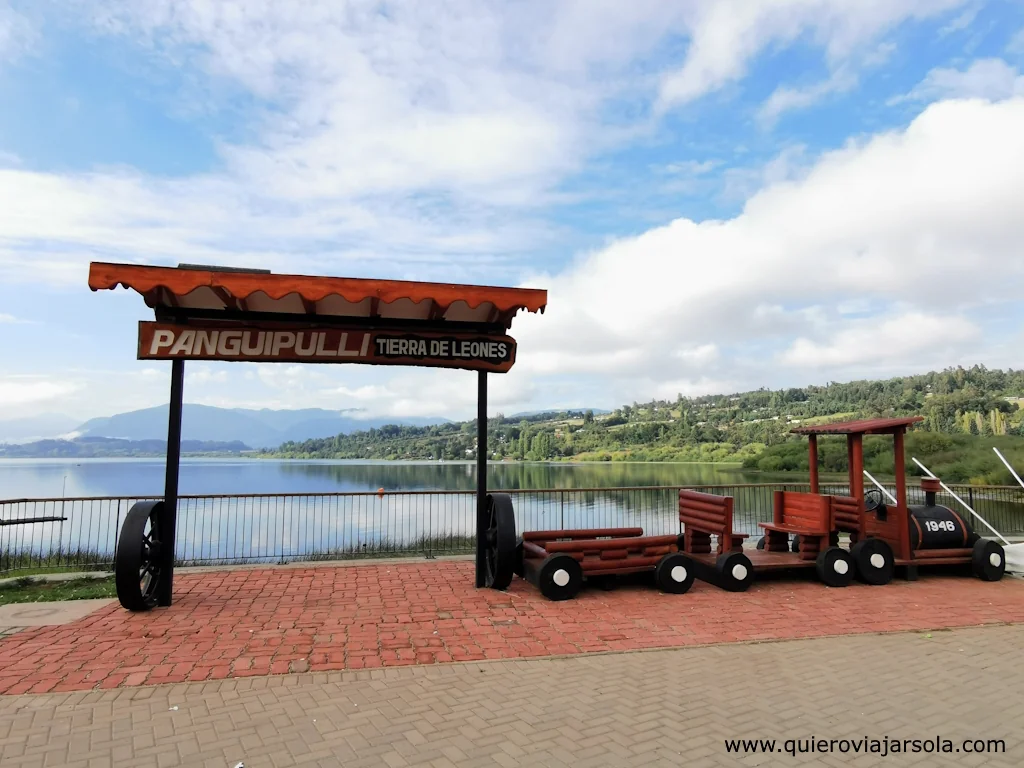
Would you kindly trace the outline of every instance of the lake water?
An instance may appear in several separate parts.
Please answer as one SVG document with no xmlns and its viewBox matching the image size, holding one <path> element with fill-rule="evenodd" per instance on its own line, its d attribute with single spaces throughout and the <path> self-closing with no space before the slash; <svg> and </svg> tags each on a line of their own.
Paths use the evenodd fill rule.
<svg viewBox="0 0 1024 768">
<path fill-rule="evenodd" d="M 187 459 L 181 463 L 180 496 L 235 495 L 245 498 L 183 498 L 178 505 L 177 556 L 188 562 L 278 561 L 326 555 L 423 551 L 440 553 L 466 550 L 475 525 L 475 464 L 467 462 L 306 461 L 239 459 Z M 94 561 L 109 561 L 130 501 L 61 501 L 94 497 L 159 498 L 163 493 L 164 463 L 163 459 L 0 460 L 0 499 L 51 499 L 55 501 L 0 505 L 0 518 L 59 517 L 59 521 L 0 527 L 0 571 L 9 570 L 21 552 L 33 560 L 83 552 Z M 489 488 L 524 492 L 514 494 L 518 530 L 641 525 L 650 535 L 678 530 L 675 495 L 671 490 L 618 491 L 622 488 L 763 482 L 770 478 L 729 466 L 689 464 L 632 464 L 607 462 L 574 464 L 496 463 L 489 466 Z M 759 488 L 759 497 L 750 499 L 750 510 L 764 517 L 771 490 Z M 530 493 L 534 489 L 565 489 L 552 492 Z M 800 477 L 782 476 L 783 481 L 800 481 Z M 571 489 L 599 489 L 571 494 Z"/>
<path fill-rule="evenodd" d="M 300 460 L 226 459 L 184 459 L 181 464 L 180 489 L 181 495 L 285 493 L 320 493 L 387 490 L 475 490 L 475 463 L 466 462 L 301 461 Z M 733 484 L 776 481 L 805 482 L 807 477 L 796 473 L 772 475 L 745 471 L 734 466 L 698 464 L 594 462 L 573 464 L 497 463 L 489 465 L 489 486 L 493 489 L 603 488 L 637 486 L 674 486 L 694 484 Z M 39 459 L 0 459 L 0 499 L 163 495 L 164 459 L 104 459 L 82 460 Z"/>
<path fill-rule="evenodd" d="M 180 495 L 225 497 L 180 499 L 176 556 L 189 563 L 280 562 L 304 558 L 401 553 L 441 554 L 468 551 L 475 526 L 475 464 L 466 462 L 305 461 L 240 459 L 187 459 L 181 464 Z M 163 459 L 0 460 L 0 518 L 56 517 L 54 521 L 0 527 L 0 572 L 39 565 L 109 563 L 125 516 L 133 502 L 108 497 L 159 498 L 163 491 Z M 489 466 L 489 488 L 513 491 L 517 530 L 637 526 L 650 535 L 678 533 L 677 499 L 673 489 L 681 486 L 806 483 L 807 477 L 798 473 L 762 474 L 720 465 L 603 462 L 571 464 L 499 463 Z M 773 487 L 764 485 L 721 491 L 735 497 L 734 528 L 758 536 L 757 522 L 771 519 Z M 1024 529 L 1022 506 L 1017 500 L 977 497 L 981 512 L 1007 532 Z M 843 478 L 835 485 L 824 492 L 847 494 Z M 3 504 L 4 498 L 53 500 Z M 911 486 L 911 503 L 919 503 L 919 493 Z"/>
</svg>

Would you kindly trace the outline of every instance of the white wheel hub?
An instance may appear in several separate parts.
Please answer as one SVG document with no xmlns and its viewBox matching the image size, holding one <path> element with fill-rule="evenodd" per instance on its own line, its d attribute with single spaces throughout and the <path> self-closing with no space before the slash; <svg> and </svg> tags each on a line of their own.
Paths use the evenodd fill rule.
<svg viewBox="0 0 1024 768">
<path fill-rule="evenodd" d="M 679 565 L 672 567 L 670 574 L 673 581 L 680 583 L 684 582 L 687 577 L 687 571 L 683 566 Z"/>
<path fill-rule="evenodd" d="M 748 568 L 742 564 L 737 564 L 733 566 L 731 573 L 734 579 L 738 581 L 742 581 L 746 579 L 748 574 Z"/>
<path fill-rule="evenodd" d="M 840 575 L 846 575 L 849 571 L 849 565 L 845 559 L 839 558 L 834 561 L 833 567 L 835 572 Z"/>
<path fill-rule="evenodd" d="M 570 574 L 564 569 L 558 569 L 553 573 L 552 579 L 555 584 L 560 587 L 564 587 L 568 585 L 570 580 Z"/>
<path fill-rule="evenodd" d="M 1002 564 L 1002 559 L 999 553 L 994 552 L 989 555 L 989 561 L 992 566 L 997 568 Z"/>
<path fill-rule="evenodd" d="M 885 563 L 885 559 L 883 555 L 878 553 L 870 555 L 869 561 L 870 565 L 876 569 L 880 569 L 884 567 Z"/>
</svg>

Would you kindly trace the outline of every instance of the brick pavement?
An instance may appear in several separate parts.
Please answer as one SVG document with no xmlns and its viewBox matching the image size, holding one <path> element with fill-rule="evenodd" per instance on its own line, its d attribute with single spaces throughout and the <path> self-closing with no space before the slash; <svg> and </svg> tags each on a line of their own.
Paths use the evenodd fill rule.
<svg viewBox="0 0 1024 768">
<path fill-rule="evenodd" d="M 0 640 L 0 694 L 44 693 L 268 675 L 292 672 L 340 670 L 696 645 L 714 643 L 1024 622 L 1024 582 L 1015 578 L 987 584 L 970 577 L 930 576 L 917 582 L 829 589 L 807 577 L 763 582 L 742 595 L 725 592 L 699 582 L 686 595 L 666 595 L 649 586 L 631 585 L 612 592 L 586 591 L 573 601 L 553 604 L 519 578 L 507 593 L 474 589 L 472 562 L 413 562 L 342 567 L 268 568 L 181 575 L 175 582 L 175 605 L 145 614 L 130 614 L 115 604 L 65 626 L 26 629 Z"/>
<path fill-rule="evenodd" d="M 266 766 L 516 766 L 755 766 L 989 766 L 1007 768 L 1024 763 L 1024 669 L 1017 658 L 1024 641 L 1024 625 L 859 636 L 629 653 L 289 675 L 84 692 L 0 697 L 0 763 L 4 768 L 196 766 L 262 768 Z M 1005 739 L 1005 753 L 985 755 L 921 753 L 883 757 L 845 754 L 728 754 L 725 738 L 802 739 L 929 739 L 938 736 L 960 746 L 963 739 Z"/>
</svg>

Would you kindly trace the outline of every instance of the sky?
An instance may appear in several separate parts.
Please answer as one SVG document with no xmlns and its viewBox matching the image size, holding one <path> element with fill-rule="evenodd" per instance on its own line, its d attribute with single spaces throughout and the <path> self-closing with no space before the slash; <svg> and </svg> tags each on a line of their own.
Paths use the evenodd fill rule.
<svg viewBox="0 0 1024 768">
<path fill-rule="evenodd" d="M 421 0 L 417 2 L 242 0 L 0 0 L 0 420 L 60 413 L 82 420 L 167 402 L 170 366 L 135 360 L 136 322 L 152 315 L 135 292 L 88 291 L 89 261 L 250 266 L 281 272 L 539 287 L 549 290 L 547 312 L 516 317 L 517 363 L 509 374 L 491 376 L 491 413 L 570 407 L 610 408 L 635 401 L 920 373 L 959 364 L 1020 368 L 1024 355 L 1024 0 L 519 0 Z M 475 373 L 411 368 L 194 363 L 187 367 L 185 400 L 228 407 L 357 409 L 367 416 L 471 418 L 475 412 Z"/>
</svg>

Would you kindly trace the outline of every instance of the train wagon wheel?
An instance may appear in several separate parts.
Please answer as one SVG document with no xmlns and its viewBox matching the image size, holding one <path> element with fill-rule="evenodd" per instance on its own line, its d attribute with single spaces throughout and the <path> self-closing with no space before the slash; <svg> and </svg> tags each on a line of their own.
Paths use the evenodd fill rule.
<svg viewBox="0 0 1024 768">
<path fill-rule="evenodd" d="M 571 556 L 564 553 L 551 554 L 543 561 L 539 572 L 538 585 L 543 595 L 553 601 L 569 600 L 575 597 L 583 586 L 583 572 L 580 563 Z"/>
<path fill-rule="evenodd" d="M 766 537 L 762 536 L 758 540 L 756 544 L 756 550 L 764 550 L 766 547 Z"/>
<path fill-rule="evenodd" d="M 719 575 L 720 586 L 726 590 L 738 592 L 745 591 L 753 583 L 754 569 L 752 563 L 745 554 L 738 552 L 730 552 L 719 556 L 716 561 L 715 568 Z"/>
<path fill-rule="evenodd" d="M 791 546 L 791 553 L 799 553 L 800 549 L 800 538 L 799 534 L 795 534 L 792 539 Z"/>
<path fill-rule="evenodd" d="M 131 611 L 148 611 L 157 604 L 157 588 L 161 577 L 160 558 L 161 551 L 160 522 L 164 506 L 162 500 L 134 503 L 126 517 L 120 533 L 115 560 L 115 583 L 117 596 L 122 606 Z"/>
<path fill-rule="evenodd" d="M 655 575 L 657 585 L 661 591 L 672 594 L 682 594 L 688 591 L 692 585 L 695 577 L 689 566 L 689 560 L 678 553 L 671 553 L 664 556 L 656 566 Z"/>
<path fill-rule="evenodd" d="M 972 562 L 972 570 L 977 577 L 986 581 L 997 581 L 1001 579 L 1005 570 L 1005 553 L 1003 547 L 996 541 L 984 539 L 980 539 L 973 545 Z"/>
<path fill-rule="evenodd" d="M 855 565 L 850 553 L 846 550 L 838 547 L 828 547 L 819 554 L 816 560 L 816 568 L 819 579 L 828 586 L 835 587 L 844 587 L 849 585 L 853 580 L 855 569 Z"/>
<path fill-rule="evenodd" d="M 884 540 L 876 538 L 869 538 L 854 544 L 850 552 L 855 565 L 856 575 L 859 580 L 871 585 L 885 585 L 891 581 L 895 572 L 894 556 L 891 548 Z"/>
<path fill-rule="evenodd" d="M 516 534 L 513 504 L 508 494 L 490 494 L 487 498 L 488 526 L 486 530 L 485 565 L 485 585 L 491 589 L 506 590 L 511 583 L 515 570 L 518 544 Z"/>
</svg>

